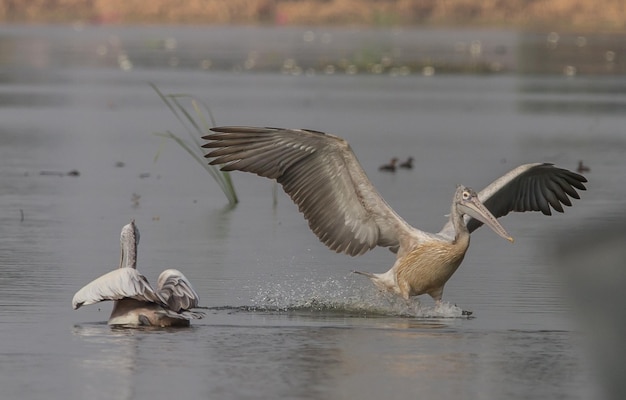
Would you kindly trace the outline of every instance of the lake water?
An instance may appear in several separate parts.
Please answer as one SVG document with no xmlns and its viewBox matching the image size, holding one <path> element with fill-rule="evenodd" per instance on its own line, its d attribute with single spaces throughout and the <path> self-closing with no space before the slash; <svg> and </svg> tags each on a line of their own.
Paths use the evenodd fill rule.
<svg viewBox="0 0 626 400">
<path fill-rule="evenodd" d="M 557 245 L 579 235 L 590 226 L 603 226 L 624 215 L 626 140 L 626 82 L 618 59 L 607 60 L 607 50 L 621 55 L 617 38 L 589 37 L 581 47 L 576 35 L 558 37 L 561 42 L 599 56 L 596 63 L 569 53 L 544 56 L 555 37 L 492 31 L 378 31 L 247 28 L 191 28 L 27 27 L 1 27 L 0 33 L 0 397 L 37 399 L 260 398 L 319 399 L 387 398 L 560 399 L 620 398 L 619 389 L 596 350 L 593 331 L 610 331 L 616 320 L 624 327 L 622 299 L 600 289 L 574 291 L 576 301 L 617 310 L 592 326 L 571 298 L 569 268 L 555 256 Z M 149 86 L 150 81 L 167 93 L 188 93 L 206 101 L 220 125 L 304 127 L 334 133 L 348 139 L 375 186 L 398 213 L 421 230 L 438 231 L 445 221 L 456 183 L 479 189 L 522 162 L 548 161 L 573 170 L 580 159 L 590 166 L 588 191 L 563 215 L 510 215 L 500 221 L 516 241 L 511 245 L 485 228 L 476 232 L 463 265 L 447 284 L 444 296 L 451 310 L 440 313 L 426 296 L 410 310 L 376 290 L 353 270 L 385 272 L 395 257 L 382 248 L 355 259 L 331 252 L 319 242 L 289 199 L 280 191 L 274 204 L 272 182 L 239 172 L 232 175 L 241 203 L 233 209 L 210 176 L 174 143 L 152 134 L 169 130 L 184 135 L 181 127 Z M 153 283 L 164 268 L 180 268 L 192 282 L 208 315 L 188 329 L 170 330 L 119 329 L 107 326 L 110 302 L 72 310 L 71 299 L 80 286 L 118 266 L 120 229 L 133 217 L 141 231 L 138 268 Z M 377 168 L 392 157 L 416 157 L 415 170 L 383 175 Z M 430 62 L 448 71 L 487 66 L 488 74 L 444 74 L 423 67 Z M 375 50 L 374 62 L 349 58 L 370 42 Z M 453 318 L 453 304 L 474 312 L 473 318 Z M 41 175 L 42 171 L 65 173 L 76 169 L 81 176 Z M 619 352 L 621 342 L 604 346 Z"/>
</svg>

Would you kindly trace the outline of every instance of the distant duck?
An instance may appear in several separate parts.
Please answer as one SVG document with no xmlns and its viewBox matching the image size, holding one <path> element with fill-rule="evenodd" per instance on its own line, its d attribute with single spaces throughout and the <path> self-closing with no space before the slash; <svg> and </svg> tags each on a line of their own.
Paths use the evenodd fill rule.
<svg viewBox="0 0 626 400">
<path fill-rule="evenodd" d="M 398 159 L 394 157 L 395 158 L 392 158 L 389 164 L 385 164 L 380 166 L 379 169 L 380 171 L 395 172 L 396 170 L 396 166 Z"/>
<path fill-rule="evenodd" d="M 590 172 L 590 168 L 588 166 L 584 165 L 582 160 L 580 160 L 578 164 L 577 171 L 577 172 L 581 173 L 586 172 Z"/>
<path fill-rule="evenodd" d="M 400 164 L 400 168 L 411 169 L 413 168 L 413 164 L 414 158 L 412 157 L 408 157 L 408 159 Z"/>
</svg>

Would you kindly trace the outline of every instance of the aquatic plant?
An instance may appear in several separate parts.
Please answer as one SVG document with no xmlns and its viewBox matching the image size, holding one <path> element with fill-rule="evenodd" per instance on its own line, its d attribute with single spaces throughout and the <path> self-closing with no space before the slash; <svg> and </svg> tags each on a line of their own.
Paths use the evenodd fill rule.
<svg viewBox="0 0 626 400">
<path fill-rule="evenodd" d="M 186 140 L 178 135 L 170 131 L 154 133 L 155 135 L 172 140 L 182 147 L 185 151 L 205 169 L 218 184 L 226 196 L 231 207 L 238 203 L 238 198 L 229 172 L 221 171 L 218 166 L 209 165 L 206 160 L 199 139 L 203 136 L 209 133 L 210 127 L 215 126 L 215 119 L 210 109 L 206 103 L 188 94 L 164 94 L 152 83 L 149 84 L 181 124 L 190 137 L 191 141 Z M 190 112 L 183 104 L 182 101 L 189 101 L 194 111 Z M 155 161 L 159 158 L 161 148 L 155 156 Z M 208 123 L 205 113 L 209 117 L 211 124 Z"/>
</svg>

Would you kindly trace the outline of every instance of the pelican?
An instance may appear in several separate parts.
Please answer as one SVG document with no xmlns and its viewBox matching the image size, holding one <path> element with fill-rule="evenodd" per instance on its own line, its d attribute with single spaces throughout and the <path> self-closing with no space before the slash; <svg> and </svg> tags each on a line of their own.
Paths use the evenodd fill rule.
<svg viewBox="0 0 626 400">
<path fill-rule="evenodd" d="M 99 277 L 82 288 L 74 296 L 72 302 L 73 309 L 77 309 L 82 306 L 108 300 L 114 301 L 114 306 L 108 322 L 109 325 L 146 326 L 166 327 L 171 326 L 189 326 L 191 319 L 198 319 L 203 317 L 205 313 L 189 310 L 198 307 L 198 296 L 185 276 L 179 271 L 175 269 L 167 269 L 158 276 L 156 291 L 152 288 L 145 277 L 136 270 L 137 248 L 140 236 L 139 231 L 133 219 L 131 222 L 123 227 L 120 235 L 121 249 L 121 258 L 119 268 Z"/>
<path fill-rule="evenodd" d="M 484 224 L 490 227 L 495 233 L 511 242 L 512 238 L 496 219 L 511 212 L 538 211 L 550 216 L 551 208 L 563 213 L 563 205 L 571 206 L 570 197 L 579 199 L 576 189 L 585 190 L 583 176 L 547 163 L 537 163 L 521 165 L 496 180 L 478 193 L 460 184 L 454 194 L 448 221 L 439 233 L 428 233 L 411 226 L 388 205 L 369 180 L 348 143 L 340 137 L 311 130 L 250 127 L 217 127 L 210 129 L 214 132 L 202 138 L 209 141 L 203 147 L 213 149 L 204 157 L 211 158 L 210 165 L 221 165 L 224 171 L 245 171 L 276 180 L 296 204 L 319 239 L 332 250 L 353 256 L 360 255 L 377 246 L 387 247 L 397 255 L 394 265 L 385 273 L 357 272 L 368 277 L 379 289 L 389 291 L 409 301 L 410 297 L 428 293 L 440 306 L 445 285 L 462 262 L 470 242 L 470 234 Z"/>
<path fill-rule="evenodd" d="M 394 158 L 391 159 L 389 164 L 384 164 L 379 167 L 379 170 L 382 171 L 390 172 L 394 172 L 396 171 L 396 167 L 398 160 L 398 159 L 394 157 Z"/>
</svg>

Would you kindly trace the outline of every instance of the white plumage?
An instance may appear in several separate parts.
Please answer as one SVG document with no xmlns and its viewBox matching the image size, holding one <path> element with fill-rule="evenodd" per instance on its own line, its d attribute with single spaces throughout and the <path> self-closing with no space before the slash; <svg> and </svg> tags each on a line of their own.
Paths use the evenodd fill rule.
<svg viewBox="0 0 626 400">
<path fill-rule="evenodd" d="M 158 278 L 156 290 L 153 289 L 145 277 L 136 270 L 136 260 L 139 237 L 139 231 L 134 221 L 123 227 L 120 237 L 121 247 L 121 259 L 119 268 L 101 276 L 86 285 L 75 294 L 72 301 L 73 308 L 77 309 L 84 305 L 88 305 L 107 300 L 115 301 L 114 307 L 109 320 L 109 324 L 114 325 L 184 326 L 189 325 L 189 320 L 202 318 L 205 314 L 191 309 L 198 307 L 198 296 L 185 276 L 179 271 L 175 269 L 168 269 L 162 272 Z"/>
</svg>

